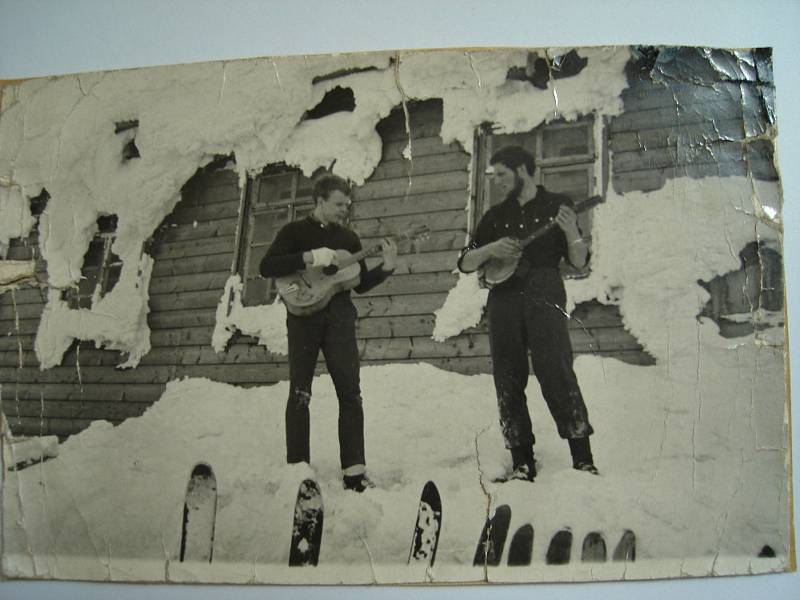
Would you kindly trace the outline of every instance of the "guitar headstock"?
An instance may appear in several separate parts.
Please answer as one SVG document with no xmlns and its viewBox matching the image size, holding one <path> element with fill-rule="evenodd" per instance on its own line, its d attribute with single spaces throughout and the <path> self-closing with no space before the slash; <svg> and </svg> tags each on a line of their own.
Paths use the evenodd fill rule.
<svg viewBox="0 0 800 600">
<path fill-rule="evenodd" d="M 407 230 L 401 233 L 389 232 L 384 237 L 393 239 L 397 242 L 402 242 L 407 240 L 412 242 L 412 246 L 415 246 L 416 242 L 425 240 L 429 238 L 431 233 L 430 228 L 424 224 L 410 224 Z M 378 244 L 368 251 L 370 255 L 378 254 L 381 250 L 382 246 Z"/>
<path fill-rule="evenodd" d="M 403 234 L 402 238 L 417 241 L 421 241 L 425 240 L 429 238 L 431 233 L 430 229 L 427 225 L 423 224 L 411 225 L 408 230 Z"/>
</svg>

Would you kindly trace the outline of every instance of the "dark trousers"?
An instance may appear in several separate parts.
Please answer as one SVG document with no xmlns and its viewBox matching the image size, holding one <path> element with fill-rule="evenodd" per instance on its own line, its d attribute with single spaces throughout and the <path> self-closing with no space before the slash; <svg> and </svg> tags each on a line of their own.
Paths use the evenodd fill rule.
<svg viewBox="0 0 800 600">
<path fill-rule="evenodd" d="M 573 357 L 564 308 L 566 300 L 563 283 L 557 269 L 535 269 L 528 273 L 525 280 L 512 279 L 491 290 L 487 308 L 494 379 L 498 401 L 501 428 L 507 448 L 530 446 L 535 442 L 525 394 L 529 373 L 527 357 L 529 351 L 532 367 L 560 436 L 565 439 L 586 437 L 593 432 L 573 367 Z"/>
<path fill-rule="evenodd" d="M 359 374 L 359 357 L 355 334 L 356 310 L 349 297 L 349 293 L 340 293 L 333 297 L 325 309 L 315 314 L 307 316 L 287 315 L 289 363 L 290 369 L 290 391 L 286 409 L 286 429 L 287 459 L 289 463 L 310 462 L 310 420 L 309 405 L 311 397 L 311 388 L 318 356 L 321 349 L 336 390 L 339 403 L 338 433 L 342 468 L 365 464 L 363 414 Z"/>
</svg>

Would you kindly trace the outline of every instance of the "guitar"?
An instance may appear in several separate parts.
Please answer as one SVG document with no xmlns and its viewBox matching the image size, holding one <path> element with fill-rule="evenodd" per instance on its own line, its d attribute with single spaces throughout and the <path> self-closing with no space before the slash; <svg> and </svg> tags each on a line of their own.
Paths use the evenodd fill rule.
<svg viewBox="0 0 800 600">
<path fill-rule="evenodd" d="M 277 290 L 289 313 L 298 316 L 305 316 L 313 314 L 325 308 L 333 296 L 337 293 L 357 287 L 360 282 L 361 267 L 359 263 L 362 259 L 379 254 L 383 247 L 379 244 L 353 254 L 346 250 L 336 250 L 339 264 L 322 267 L 309 266 L 305 270 L 275 279 Z M 384 236 L 399 241 L 410 239 L 422 239 L 430 233 L 426 225 L 418 225 L 401 234 Z"/>
<path fill-rule="evenodd" d="M 500 258 L 492 257 L 481 265 L 478 271 L 480 280 L 485 287 L 491 288 L 507 280 L 516 273 L 520 265 L 520 257 L 514 258 Z M 526 237 L 520 240 L 523 248 L 542 236 L 557 225 L 554 216 L 546 224 L 538 228 Z M 583 212 L 603 202 L 602 196 L 597 195 L 579 202 L 573 207 L 576 214 Z"/>
</svg>

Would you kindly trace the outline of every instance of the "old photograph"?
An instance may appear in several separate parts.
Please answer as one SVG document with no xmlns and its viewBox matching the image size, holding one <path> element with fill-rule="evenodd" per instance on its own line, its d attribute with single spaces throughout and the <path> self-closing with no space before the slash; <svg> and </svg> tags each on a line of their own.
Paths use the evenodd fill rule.
<svg viewBox="0 0 800 600">
<path fill-rule="evenodd" d="M 772 50 L 637 45 L 551 48 L 473 48 L 273 57 L 89 73 L 6 82 L 0 91 L 0 368 L 3 437 L 2 572 L 8 578 L 162 582 L 327 584 L 584 581 L 758 574 L 795 569 L 791 507 L 782 195 L 775 149 L 777 130 Z"/>
</svg>

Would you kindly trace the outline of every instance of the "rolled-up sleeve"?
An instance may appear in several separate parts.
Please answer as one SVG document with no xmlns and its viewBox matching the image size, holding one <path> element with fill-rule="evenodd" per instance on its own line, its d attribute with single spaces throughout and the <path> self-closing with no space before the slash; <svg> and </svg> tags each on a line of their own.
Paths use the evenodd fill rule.
<svg viewBox="0 0 800 600">
<path fill-rule="evenodd" d="M 474 250 L 492 241 L 494 241 L 491 236 L 494 229 L 491 215 L 487 213 L 481 220 L 476 228 L 474 235 L 471 238 L 467 246 L 461 250 L 457 263 L 457 267 L 459 271 L 466 274 L 474 271 L 468 271 L 463 268 L 462 263 L 463 259 L 467 252 Z"/>
</svg>

